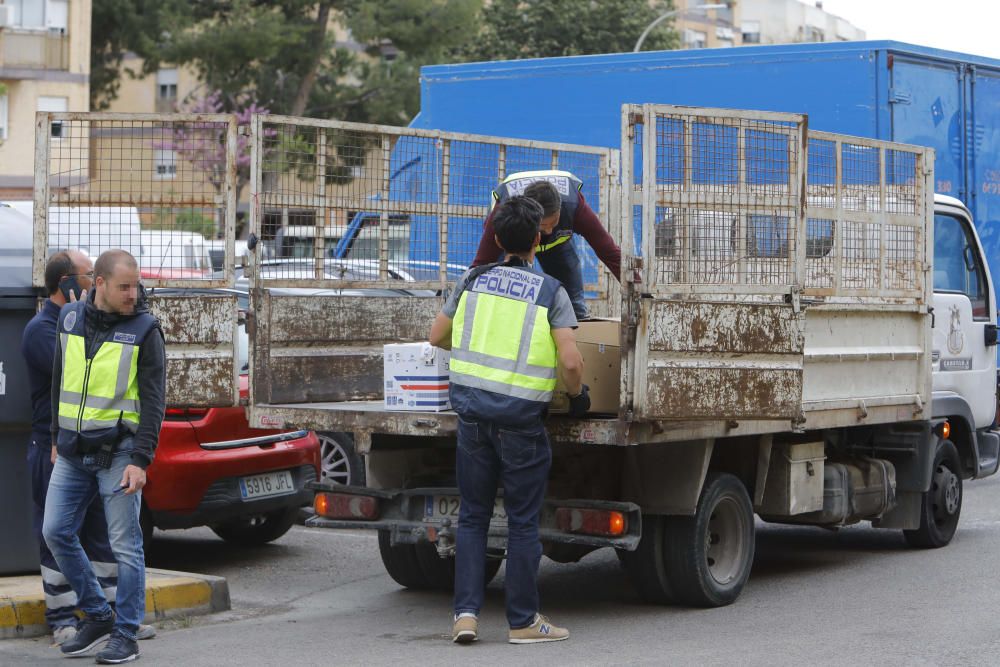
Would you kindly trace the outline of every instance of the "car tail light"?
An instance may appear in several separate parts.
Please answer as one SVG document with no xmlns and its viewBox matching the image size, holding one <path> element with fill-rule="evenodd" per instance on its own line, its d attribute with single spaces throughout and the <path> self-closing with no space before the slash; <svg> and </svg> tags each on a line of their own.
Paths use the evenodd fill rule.
<svg viewBox="0 0 1000 667">
<path fill-rule="evenodd" d="M 352 519 L 373 520 L 378 518 L 379 514 L 378 499 L 374 497 L 335 493 L 320 492 L 316 494 L 314 501 L 314 508 L 317 514 L 323 517 L 334 519 Z"/>
<path fill-rule="evenodd" d="M 556 513 L 556 525 L 559 530 L 566 532 L 615 537 L 623 535 L 627 530 L 627 517 L 622 512 L 605 510 L 574 508 L 557 508 Z"/>
<path fill-rule="evenodd" d="M 168 407 L 165 411 L 165 419 L 169 421 L 195 421 L 204 417 L 208 412 L 210 408 L 186 408 Z"/>
</svg>

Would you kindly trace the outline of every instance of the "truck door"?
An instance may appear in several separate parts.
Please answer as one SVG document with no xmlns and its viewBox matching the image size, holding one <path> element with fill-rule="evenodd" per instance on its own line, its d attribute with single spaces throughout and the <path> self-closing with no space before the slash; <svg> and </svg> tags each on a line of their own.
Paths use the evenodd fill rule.
<svg viewBox="0 0 1000 667">
<path fill-rule="evenodd" d="M 234 248 L 237 178 L 237 119 L 233 115 L 58 113 L 39 113 L 36 119 L 33 284 L 44 286 L 44 267 L 51 252 L 68 248 L 84 249 L 95 262 L 101 251 L 117 248 L 128 250 L 137 260 L 151 311 L 159 319 L 166 343 L 167 369 L 166 404 L 179 407 L 221 407 L 239 405 L 240 345 L 247 335 L 240 329 L 238 296 L 234 288 Z M 203 235 L 179 231 L 195 225 L 209 235 L 220 233 L 225 240 L 221 272 L 211 274 L 204 262 Z M 156 253 L 143 255 L 143 246 L 157 248 Z M 196 242 L 197 256 L 191 255 L 192 242 Z"/>
<path fill-rule="evenodd" d="M 636 224 L 626 227 L 623 242 L 623 318 L 629 326 L 630 347 L 624 363 L 626 406 L 635 418 L 655 420 L 714 419 L 801 419 L 804 317 L 798 299 L 802 283 L 801 266 L 806 243 L 797 242 L 805 228 L 802 203 L 805 161 L 803 116 L 647 105 L 623 106 L 623 210 L 631 210 Z"/>
<path fill-rule="evenodd" d="M 938 207 L 935 217 L 933 280 L 934 284 L 933 383 L 935 392 L 951 391 L 963 397 L 971 408 L 976 428 L 986 427 L 993 422 L 996 410 L 996 362 L 995 303 L 988 270 L 969 216 L 961 207 Z"/>
<path fill-rule="evenodd" d="M 612 149 L 310 119 L 255 116 L 252 127 L 251 231 L 263 243 L 272 243 L 276 232 L 266 223 L 288 208 L 308 213 L 316 240 L 332 229 L 348 230 L 332 253 L 319 241 L 299 257 L 268 261 L 255 251 L 251 257 L 250 425 L 267 428 L 286 423 L 317 429 L 371 434 L 383 419 L 396 423 L 393 428 L 409 434 L 433 434 L 440 424 L 433 416 L 383 410 L 386 382 L 383 376 L 385 344 L 425 342 L 446 293 L 476 254 L 493 188 L 511 171 L 553 168 L 571 170 L 600 194 L 587 200 L 603 220 L 615 220 L 609 211 L 612 165 L 617 176 L 618 153 Z M 432 378 L 419 374 L 389 379 L 391 390 L 404 379 L 411 388 Z M 423 387 L 430 394 L 439 387 Z"/>
</svg>

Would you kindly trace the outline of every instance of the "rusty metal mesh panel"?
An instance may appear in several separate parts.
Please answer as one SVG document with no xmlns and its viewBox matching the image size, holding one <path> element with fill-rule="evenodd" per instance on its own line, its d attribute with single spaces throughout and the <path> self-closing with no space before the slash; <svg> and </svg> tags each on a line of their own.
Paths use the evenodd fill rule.
<svg viewBox="0 0 1000 667">
<path fill-rule="evenodd" d="M 263 246 L 254 280 L 266 286 L 437 288 L 454 281 L 474 259 L 480 240 L 483 223 L 491 208 L 493 190 L 501 180 L 511 173 L 552 169 L 570 171 L 583 181 L 583 196 L 605 222 L 610 198 L 606 193 L 608 149 L 370 125 L 259 115 L 255 121 L 257 179 L 253 199 L 254 226 Z M 589 289 L 601 296 L 605 271 L 583 239 L 576 239 Z"/>
<path fill-rule="evenodd" d="M 105 250 L 123 248 L 135 256 L 146 286 L 206 286 L 230 284 L 232 271 L 215 271 L 233 263 L 223 261 L 224 238 L 233 236 L 236 176 L 235 120 L 226 115 L 139 115 L 68 113 L 64 114 L 39 114 L 36 126 L 36 187 L 35 206 L 36 234 L 35 281 L 39 283 L 46 256 L 60 249 L 79 248 L 95 259 Z M 244 149 L 244 170 L 248 175 L 249 153 Z M 217 267 L 211 262 L 215 250 Z"/>
<path fill-rule="evenodd" d="M 828 296 L 923 298 L 922 270 L 926 249 L 926 192 L 922 165 L 927 164 L 926 149 L 879 141 L 811 131 L 809 141 L 807 180 L 807 244 L 804 286 L 806 293 Z"/>
<path fill-rule="evenodd" d="M 646 267 L 652 287 L 674 292 L 679 284 L 692 291 L 740 292 L 753 291 L 782 291 L 795 282 L 801 206 L 799 201 L 802 134 L 800 117 L 784 114 L 729 113 L 718 110 L 696 110 L 646 105 L 642 117 L 634 116 L 631 170 L 632 203 L 643 218 L 643 253 L 652 256 Z"/>
</svg>

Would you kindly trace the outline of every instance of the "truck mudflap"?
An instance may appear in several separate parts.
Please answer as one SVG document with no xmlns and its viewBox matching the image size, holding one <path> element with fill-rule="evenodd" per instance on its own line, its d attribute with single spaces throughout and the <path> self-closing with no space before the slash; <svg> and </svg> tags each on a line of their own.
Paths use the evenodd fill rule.
<svg viewBox="0 0 1000 667">
<path fill-rule="evenodd" d="M 439 553 L 450 553 L 454 546 L 459 504 L 459 490 L 453 487 L 438 487 L 384 490 L 317 482 L 308 485 L 316 492 L 315 515 L 306 521 L 306 526 L 339 529 L 389 530 L 393 544 L 436 543 Z M 612 547 L 619 550 L 634 551 L 638 546 L 642 531 L 640 506 L 629 502 L 582 499 L 546 499 L 541 512 L 540 541 L 595 547 Z M 495 510 L 488 534 L 490 548 L 505 548 L 507 540 L 507 520 L 503 512 L 502 493 L 498 493 Z"/>
</svg>

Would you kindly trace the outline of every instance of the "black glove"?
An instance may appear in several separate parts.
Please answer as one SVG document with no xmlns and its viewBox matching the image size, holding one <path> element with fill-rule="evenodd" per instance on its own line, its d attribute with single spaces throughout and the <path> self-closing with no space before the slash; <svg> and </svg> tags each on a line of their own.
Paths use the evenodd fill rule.
<svg viewBox="0 0 1000 667">
<path fill-rule="evenodd" d="M 591 404 L 588 385 L 583 384 L 581 392 L 575 396 L 569 396 L 569 412 L 572 417 L 583 417 L 590 408 Z"/>
</svg>

